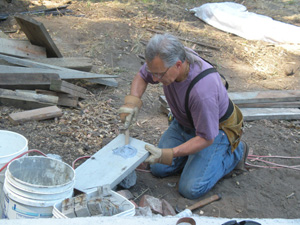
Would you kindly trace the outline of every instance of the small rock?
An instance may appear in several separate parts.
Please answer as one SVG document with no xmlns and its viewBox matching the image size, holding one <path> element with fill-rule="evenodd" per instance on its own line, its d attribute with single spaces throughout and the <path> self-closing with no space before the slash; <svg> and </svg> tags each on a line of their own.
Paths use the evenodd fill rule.
<svg viewBox="0 0 300 225">
<path fill-rule="evenodd" d="M 152 212 L 157 213 L 163 215 L 162 202 L 161 200 L 152 196 L 148 195 L 144 195 L 141 199 L 139 205 L 141 207 L 145 207 L 149 206 L 151 208 Z"/>
<path fill-rule="evenodd" d="M 130 200 L 134 198 L 133 194 L 128 190 L 121 190 L 116 192 L 121 195 L 127 199 Z"/>
<path fill-rule="evenodd" d="M 173 216 L 177 214 L 176 213 L 174 209 L 170 204 L 170 203 L 163 199 L 162 202 L 162 204 L 163 216 L 167 216 L 169 215 Z"/>
</svg>

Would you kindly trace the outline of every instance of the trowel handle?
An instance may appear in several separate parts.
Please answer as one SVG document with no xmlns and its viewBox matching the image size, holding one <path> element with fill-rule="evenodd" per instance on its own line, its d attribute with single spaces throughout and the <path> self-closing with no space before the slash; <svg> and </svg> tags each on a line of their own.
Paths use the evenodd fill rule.
<svg viewBox="0 0 300 225">
<path fill-rule="evenodd" d="M 210 203 L 218 200 L 221 199 L 221 195 L 220 194 L 216 194 L 208 198 L 201 200 L 198 202 L 197 202 L 194 204 L 186 208 L 188 209 L 192 210 L 191 211 L 198 208 L 202 207 Z"/>
<path fill-rule="evenodd" d="M 128 145 L 129 143 L 129 129 L 126 129 L 125 132 L 125 145 Z"/>
</svg>

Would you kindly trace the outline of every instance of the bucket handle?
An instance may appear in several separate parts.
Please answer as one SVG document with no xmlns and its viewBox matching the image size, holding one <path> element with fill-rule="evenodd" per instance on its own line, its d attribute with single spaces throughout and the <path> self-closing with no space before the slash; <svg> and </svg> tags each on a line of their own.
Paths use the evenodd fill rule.
<svg viewBox="0 0 300 225">
<path fill-rule="evenodd" d="M 78 160 L 86 158 L 91 158 L 91 156 L 83 156 L 81 157 L 80 157 L 74 160 L 72 164 L 72 168 L 75 169 L 75 164 Z"/>
<path fill-rule="evenodd" d="M 8 162 L 0 169 L 0 173 L 7 167 L 10 162 L 14 161 L 14 160 L 19 158 L 26 154 L 30 153 L 31 152 L 35 152 L 39 153 L 44 156 L 47 157 L 47 155 L 46 155 L 42 152 L 36 149 L 31 149 L 33 150 L 29 150 L 25 152 L 24 152 L 21 154 L 12 159 Z"/>
</svg>

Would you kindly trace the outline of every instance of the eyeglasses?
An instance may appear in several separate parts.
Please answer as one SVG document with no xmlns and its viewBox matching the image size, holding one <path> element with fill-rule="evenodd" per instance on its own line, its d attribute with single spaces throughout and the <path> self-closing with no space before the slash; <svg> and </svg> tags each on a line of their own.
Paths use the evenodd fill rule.
<svg viewBox="0 0 300 225">
<path fill-rule="evenodd" d="M 236 221 L 236 220 L 233 220 L 229 221 L 221 225 L 262 225 L 259 223 L 254 221 L 246 220 L 239 222 Z"/>
<path fill-rule="evenodd" d="M 158 79 L 160 79 L 167 73 L 170 68 L 169 66 L 166 71 L 162 73 L 154 73 L 149 70 L 148 66 L 146 66 L 146 71 L 152 75 L 154 77 Z"/>
</svg>

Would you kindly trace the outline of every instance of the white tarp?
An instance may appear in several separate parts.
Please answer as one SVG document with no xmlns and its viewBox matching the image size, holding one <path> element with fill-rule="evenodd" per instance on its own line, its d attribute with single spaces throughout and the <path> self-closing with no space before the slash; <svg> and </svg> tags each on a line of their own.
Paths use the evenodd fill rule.
<svg viewBox="0 0 300 225">
<path fill-rule="evenodd" d="M 208 3 L 204 4 L 199 7 L 194 8 L 189 11 L 195 13 L 195 16 L 199 18 L 205 22 L 221 30 L 231 33 L 235 34 L 249 40 L 261 40 L 273 43 L 291 43 L 296 44 L 300 43 L 300 27 L 293 25 L 274 20 L 271 18 L 266 16 L 253 13 L 247 11 L 247 8 L 243 5 L 232 2 L 224 2 L 220 3 Z"/>
</svg>

